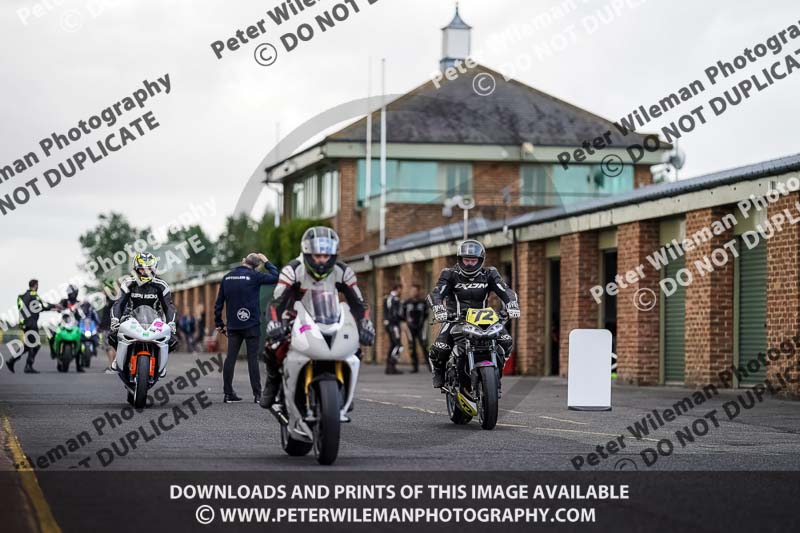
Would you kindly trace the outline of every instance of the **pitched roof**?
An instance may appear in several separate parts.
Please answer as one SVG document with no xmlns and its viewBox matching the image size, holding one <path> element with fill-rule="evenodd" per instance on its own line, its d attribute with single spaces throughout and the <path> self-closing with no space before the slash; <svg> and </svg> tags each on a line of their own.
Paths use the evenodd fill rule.
<svg viewBox="0 0 800 533">
<path fill-rule="evenodd" d="M 431 80 L 387 105 L 387 143 L 419 143 L 517 145 L 528 142 L 538 146 L 574 147 L 609 132 L 613 147 L 626 147 L 633 143 L 641 143 L 644 136 L 634 133 L 623 136 L 610 121 L 564 101 L 514 80 L 506 80 L 503 75 L 487 67 L 479 65 L 453 80 L 442 79 L 438 86 Z M 366 117 L 327 137 L 328 141 L 362 142 L 366 137 Z M 478 76 L 487 74 L 494 78 L 495 90 L 488 96 L 478 96 L 473 86 Z M 380 120 L 373 120 L 373 139 L 380 139 Z M 481 83 L 489 83 L 488 77 Z"/>
<path fill-rule="evenodd" d="M 442 28 L 442 30 L 453 29 L 466 29 L 468 30 L 473 28 L 465 23 L 460 16 L 458 4 L 456 6 L 456 12 L 454 17 L 452 21 L 446 26 Z"/>
</svg>

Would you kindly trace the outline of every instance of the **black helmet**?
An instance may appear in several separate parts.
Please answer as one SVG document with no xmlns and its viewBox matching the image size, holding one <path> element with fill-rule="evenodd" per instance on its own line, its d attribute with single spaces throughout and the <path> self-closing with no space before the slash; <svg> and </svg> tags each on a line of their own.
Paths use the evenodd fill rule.
<svg viewBox="0 0 800 533">
<path fill-rule="evenodd" d="M 339 241 L 339 237 L 333 229 L 326 227 L 313 227 L 306 230 L 301 241 L 301 248 L 306 269 L 315 279 L 320 280 L 326 278 L 334 268 L 337 260 Z M 324 264 L 318 264 L 313 260 L 312 255 L 328 255 L 331 257 Z"/>
<path fill-rule="evenodd" d="M 74 302 L 76 301 L 78 296 L 79 290 L 75 285 L 70 284 L 67 288 L 66 293 L 67 291 L 67 297 L 69 301 Z"/>
<path fill-rule="evenodd" d="M 457 254 L 457 266 L 461 273 L 468 275 L 472 275 L 478 272 L 483 266 L 485 259 L 485 248 L 478 240 L 464 240 L 459 246 Z M 476 264 L 468 266 L 464 264 L 464 258 L 474 259 L 478 260 Z"/>
</svg>

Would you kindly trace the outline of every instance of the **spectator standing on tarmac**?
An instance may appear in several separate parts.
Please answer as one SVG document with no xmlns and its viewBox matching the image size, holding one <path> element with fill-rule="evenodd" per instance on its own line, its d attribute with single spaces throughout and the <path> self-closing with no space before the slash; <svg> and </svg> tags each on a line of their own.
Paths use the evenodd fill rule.
<svg viewBox="0 0 800 533">
<path fill-rule="evenodd" d="M 424 358 L 427 351 L 425 344 L 426 321 L 428 314 L 428 306 L 424 298 L 420 297 L 420 285 L 414 284 L 411 289 L 411 296 L 403 304 L 403 314 L 408 328 L 410 351 L 410 356 L 412 364 L 412 373 L 417 373 L 419 370 L 419 362 L 417 354 L 417 345 L 419 345 Z"/>
<path fill-rule="evenodd" d="M 242 264 L 228 273 L 223 279 L 220 285 L 215 307 L 215 325 L 217 330 L 228 337 L 228 350 L 223 369 L 224 391 L 224 403 L 239 402 L 243 400 L 234 392 L 232 384 L 237 356 L 243 341 L 246 345 L 249 373 L 255 404 L 260 402 L 262 392 L 258 356 L 260 349 L 259 342 L 261 334 L 260 321 L 260 286 L 265 285 L 276 285 L 279 277 L 279 269 L 271 263 L 265 255 L 258 253 L 252 253 L 242 260 Z M 260 264 L 264 264 L 268 273 L 262 273 L 255 270 Z M 223 305 L 226 310 L 227 325 L 223 320 L 222 313 Z"/>
<path fill-rule="evenodd" d="M 8 369 L 14 374 L 14 367 L 18 359 L 27 353 L 26 365 L 24 369 L 24 373 L 39 373 L 33 367 L 34 360 L 40 348 L 40 337 L 38 331 L 38 320 L 41 312 L 50 310 L 56 307 L 43 301 L 38 294 L 38 280 L 33 279 L 29 281 L 29 290 L 18 297 L 17 302 L 20 315 L 20 326 L 23 331 L 22 340 L 25 346 L 22 352 L 15 357 L 13 354 L 7 362 Z"/>
<path fill-rule="evenodd" d="M 396 368 L 402 351 L 401 323 L 403 320 L 403 310 L 400 298 L 402 287 L 399 283 L 393 286 L 392 290 L 386 297 L 384 301 L 384 325 L 390 341 L 385 373 L 391 375 L 401 374 L 404 373 Z"/>
</svg>

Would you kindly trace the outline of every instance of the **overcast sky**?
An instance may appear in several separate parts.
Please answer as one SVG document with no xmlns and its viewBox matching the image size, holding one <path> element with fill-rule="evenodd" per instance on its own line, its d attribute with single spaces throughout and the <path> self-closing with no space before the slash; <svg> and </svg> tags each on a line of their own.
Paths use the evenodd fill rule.
<svg viewBox="0 0 800 533">
<path fill-rule="evenodd" d="M 285 133 L 328 108 L 366 95 L 368 57 L 387 57 L 387 93 L 402 93 L 424 82 L 439 65 L 442 27 L 453 17 L 453 0 L 381 0 L 369 7 L 366 0 L 357 0 L 362 12 L 278 59 L 270 68 L 257 65 L 253 60 L 254 42 L 217 60 L 208 45 L 266 17 L 267 34 L 255 40 L 279 44 L 279 36 L 337 2 L 326 0 L 277 29 L 265 12 L 279 3 L 275 0 L 200 1 L 60 0 L 4 2 L 0 6 L 3 75 L 1 165 L 5 165 L 34 149 L 41 138 L 55 131 L 63 132 L 141 87 L 141 81 L 171 74 L 171 94 L 156 96 L 146 110 L 153 111 L 161 127 L 3 218 L 0 242 L 3 282 L 0 291 L 0 314 L 14 305 L 15 296 L 25 290 L 28 278 L 39 277 L 43 292 L 70 279 L 81 260 L 78 236 L 94 224 L 99 212 L 113 210 L 125 213 L 135 225 L 161 226 L 194 204 L 215 200 L 216 214 L 202 219 L 204 229 L 216 236 L 249 176 L 275 143 L 277 122 Z M 799 20 L 796 1 L 670 0 L 573 0 L 461 0 L 462 18 L 474 27 L 473 49 L 479 62 L 499 69 L 532 56 L 532 67 L 516 71 L 517 79 L 615 121 L 641 104 L 649 105 L 703 75 L 703 70 L 720 59 L 728 60 Z M 782 81 L 686 137 L 683 145 L 689 157 L 682 178 L 796 153 L 799 76 Z M 559 4 L 571 12 L 530 36 L 499 46 L 494 38 Z M 0 186 L 3 196 L 73 152 L 65 150 Z M 611 4 L 624 5 L 608 24 L 596 25 L 595 11 Z M 538 59 L 534 47 L 571 41 L 552 57 Z M 774 62 L 770 58 L 747 70 L 754 73 Z M 130 111 L 122 119 L 132 119 L 143 111 Z M 77 150 L 91 143 L 83 139 L 74 145 Z"/>
</svg>

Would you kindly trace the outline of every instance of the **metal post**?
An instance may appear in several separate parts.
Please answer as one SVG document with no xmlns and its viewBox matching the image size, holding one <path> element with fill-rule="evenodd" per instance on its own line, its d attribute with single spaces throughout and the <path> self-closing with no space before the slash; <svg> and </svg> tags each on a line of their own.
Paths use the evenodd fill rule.
<svg viewBox="0 0 800 533">
<path fill-rule="evenodd" d="M 371 192 L 371 183 L 372 175 L 371 171 L 372 149 L 372 112 L 370 103 L 371 95 L 372 61 L 371 56 L 368 61 L 368 88 L 367 111 L 366 136 L 366 170 L 365 177 L 366 181 L 365 188 L 365 196 L 364 207 L 369 209 Z"/>
<path fill-rule="evenodd" d="M 387 131 L 386 116 L 385 89 L 385 67 L 386 61 L 384 57 L 382 60 L 382 87 L 381 130 L 381 193 L 380 216 L 380 233 L 379 240 L 381 249 L 386 248 L 386 211 L 387 193 L 386 189 L 387 183 L 386 169 L 387 145 L 386 135 Z"/>
</svg>

